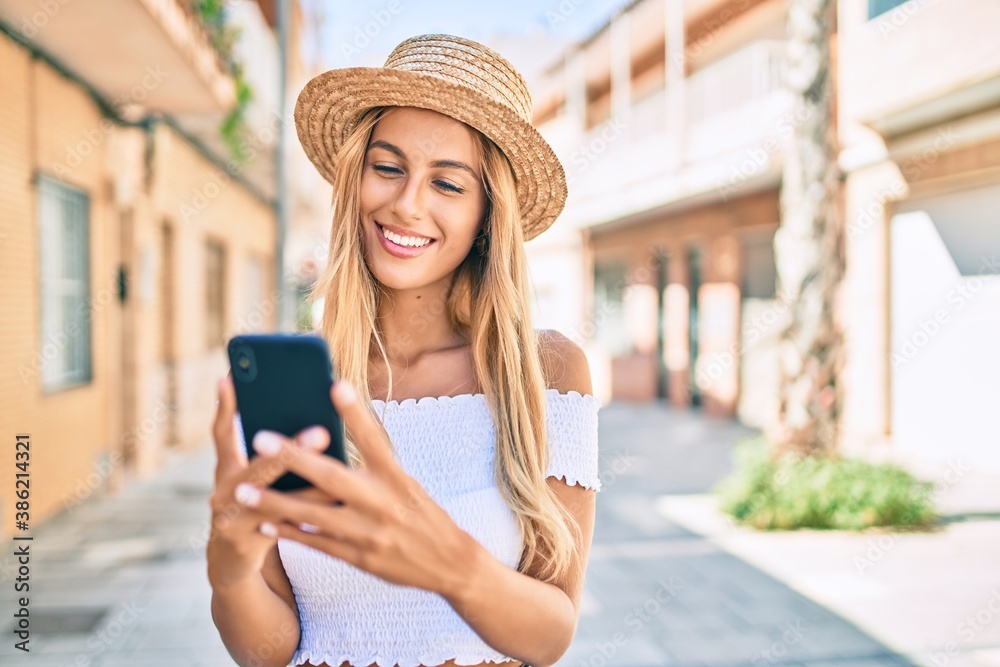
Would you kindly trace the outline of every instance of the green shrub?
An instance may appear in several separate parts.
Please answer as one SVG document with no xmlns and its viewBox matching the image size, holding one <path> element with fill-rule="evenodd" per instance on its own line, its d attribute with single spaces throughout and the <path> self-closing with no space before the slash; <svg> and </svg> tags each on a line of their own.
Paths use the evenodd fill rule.
<svg viewBox="0 0 1000 667">
<path fill-rule="evenodd" d="M 933 484 L 915 478 L 897 465 L 872 463 L 858 459 L 784 456 L 779 461 L 772 461 L 768 444 L 763 438 L 755 438 L 736 447 L 736 471 L 716 487 L 723 511 L 731 515 L 740 523 L 761 529 L 784 529 L 807 528 L 858 530 L 878 526 L 922 527 L 931 524 L 936 517 L 931 498 Z"/>
</svg>

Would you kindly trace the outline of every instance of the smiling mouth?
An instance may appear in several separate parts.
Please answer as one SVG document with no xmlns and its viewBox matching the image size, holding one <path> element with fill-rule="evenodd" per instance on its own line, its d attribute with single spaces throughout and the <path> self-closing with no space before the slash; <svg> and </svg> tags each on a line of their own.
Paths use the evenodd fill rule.
<svg viewBox="0 0 1000 667">
<path fill-rule="evenodd" d="M 424 237 L 405 237 L 388 230 L 376 221 L 375 223 L 379 230 L 381 237 L 386 241 L 396 247 L 401 249 L 416 250 L 428 247 L 437 240 Z M 404 240 L 408 242 L 400 242 Z"/>
</svg>

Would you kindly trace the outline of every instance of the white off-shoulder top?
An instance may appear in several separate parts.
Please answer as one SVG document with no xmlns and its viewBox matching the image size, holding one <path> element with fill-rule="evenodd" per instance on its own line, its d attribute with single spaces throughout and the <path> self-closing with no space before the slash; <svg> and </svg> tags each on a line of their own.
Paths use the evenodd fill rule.
<svg viewBox="0 0 1000 667">
<path fill-rule="evenodd" d="M 461 665 L 513 660 L 487 645 L 442 596 L 425 590 L 389 583 L 346 562 L 292 540 L 279 537 L 279 553 L 299 607 L 301 639 L 290 665 L 327 663 L 335 667 L 348 660 L 354 666 L 404 667 L 433 666 L 452 660 Z M 401 467 L 421 484 L 433 500 L 446 510 L 458 526 L 478 540 L 495 558 L 513 569 L 518 566 L 523 544 L 514 512 L 507 506 L 494 482 L 495 434 L 485 394 L 464 395 L 372 402 L 393 442 Z M 599 492 L 601 485 L 598 473 L 598 400 L 594 395 L 546 390 L 546 422 L 550 455 L 546 474 Z M 239 437 L 244 440 L 237 417 Z"/>
</svg>

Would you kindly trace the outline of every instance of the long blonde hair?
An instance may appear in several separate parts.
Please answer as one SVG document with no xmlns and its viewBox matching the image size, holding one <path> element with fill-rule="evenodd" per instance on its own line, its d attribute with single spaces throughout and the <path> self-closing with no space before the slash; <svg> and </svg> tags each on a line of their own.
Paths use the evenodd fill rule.
<svg viewBox="0 0 1000 667">
<path fill-rule="evenodd" d="M 470 340 L 476 379 L 488 401 L 496 430 L 495 481 L 508 506 L 514 511 L 524 540 L 519 570 L 537 567 L 536 577 L 549 583 L 562 576 L 577 553 L 578 525 L 545 481 L 549 455 L 545 419 L 545 379 L 540 359 L 539 338 L 531 323 L 527 265 L 513 172 L 506 157 L 494 143 L 472 127 L 474 133 L 488 199 L 483 231 L 490 240 L 485 250 L 477 243 L 457 269 L 443 305 L 453 328 Z M 391 401 L 392 373 L 382 336 L 376 325 L 381 288 L 365 263 L 359 203 L 360 178 L 373 128 L 388 108 L 379 106 L 366 112 L 339 152 L 333 198 L 333 216 L 328 263 L 307 297 L 308 302 L 325 297 L 320 332 L 329 344 L 336 377 L 352 381 L 365 405 L 371 405 L 368 366 L 373 344 L 377 347 L 388 371 L 389 397 Z M 354 444 L 347 441 L 351 465 L 364 465 Z"/>
</svg>

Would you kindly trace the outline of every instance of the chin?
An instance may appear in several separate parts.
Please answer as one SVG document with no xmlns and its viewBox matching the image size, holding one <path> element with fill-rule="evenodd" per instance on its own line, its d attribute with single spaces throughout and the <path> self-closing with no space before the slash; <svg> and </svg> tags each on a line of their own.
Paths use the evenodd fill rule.
<svg viewBox="0 0 1000 667">
<path fill-rule="evenodd" d="M 376 265 L 368 267 L 378 283 L 391 290 L 411 290 L 426 287 L 440 280 L 442 276 L 432 275 L 426 275 L 422 272 L 389 270 L 383 265 Z"/>
<path fill-rule="evenodd" d="M 372 254 L 366 252 L 365 260 L 371 273 L 380 284 L 391 290 L 410 290 L 428 287 L 450 278 L 462 263 L 464 257 L 449 262 L 438 258 L 431 262 L 420 262 L 419 257 L 412 260 L 395 260 L 381 256 L 376 250 L 376 259 L 372 262 Z"/>
</svg>

